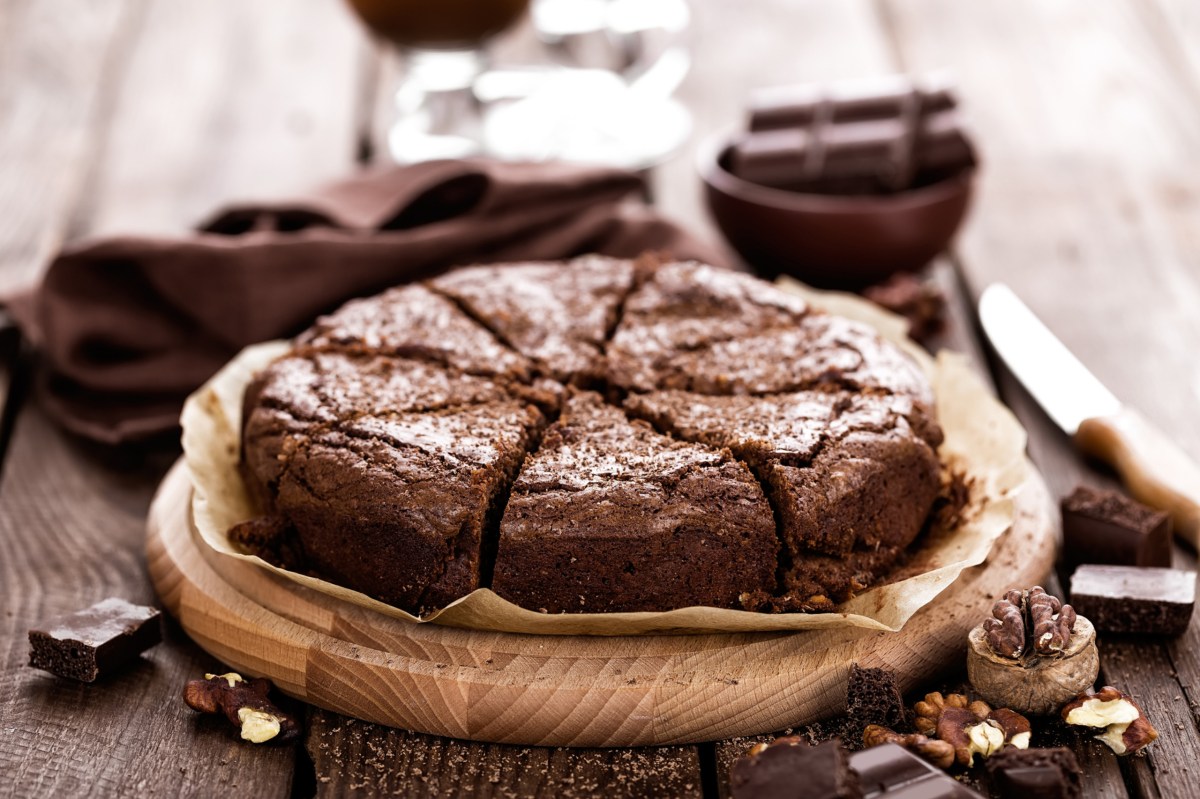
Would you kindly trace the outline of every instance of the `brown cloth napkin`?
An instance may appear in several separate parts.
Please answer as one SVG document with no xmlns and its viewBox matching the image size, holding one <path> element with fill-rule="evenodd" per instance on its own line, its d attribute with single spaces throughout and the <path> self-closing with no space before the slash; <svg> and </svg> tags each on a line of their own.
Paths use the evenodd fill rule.
<svg viewBox="0 0 1200 799">
<path fill-rule="evenodd" d="M 46 406 L 64 427 L 86 438 L 108 443 L 130 442 L 175 429 L 184 397 L 250 343 L 291 335 L 346 300 L 467 263 L 562 258 L 590 252 L 630 257 L 649 249 L 671 251 L 675 256 L 717 262 L 718 254 L 637 200 L 644 184 L 633 172 L 566 164 L 513 164 L 473 160 L 434 162 L 365 173 L 289 201 L 229 207 L 184 238 L 119 237 L 90 242 L 65 250 L 51 263 L 38 290 L 9 302 L 9 312 L 44 357 Z"/>
</svg>

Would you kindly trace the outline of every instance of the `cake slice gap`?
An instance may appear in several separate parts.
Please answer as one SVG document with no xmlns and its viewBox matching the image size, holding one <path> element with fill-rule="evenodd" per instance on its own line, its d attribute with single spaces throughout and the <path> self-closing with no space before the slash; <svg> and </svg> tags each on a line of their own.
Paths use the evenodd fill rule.
<svg viewBox="0 0 1200 799">
<path fill-rule="evenodd" d="M 774 590 L 778 542 L 772 513 L 759 485 L 747 467 L 726 450 L 671 440 L 642 422 L 630 421 L 620 408 L 607 404 L 597 393 L 572 390 L 559 420 L 546 431 L 539 449 L 529 458 L 513 486 L 500 526 L 499 545 L 492 587 L 499 595 L 525 608 L 553 612 L 664 611 L 687 606 L 742 607 L 743 597 Z"/>
<path fill-rule="evenodd" d="M 762 484 L 777 517 L 781 544 L 780 591 L 805 609 L 828 609 L 866 587 L 897 559 L 921 531 L 940 489 L 940 468 L 934 448 L 940 441 L 940 431 L 909 397 L 813 391 L 765 396 L 706 396 L 677 390 L 630 395 L 624 402 L 628 413 L 679 439 L 725 447 L 750 466 Z M 908 421 L 910 417 L 922 419 L 924 439 Z"/>
</svg>

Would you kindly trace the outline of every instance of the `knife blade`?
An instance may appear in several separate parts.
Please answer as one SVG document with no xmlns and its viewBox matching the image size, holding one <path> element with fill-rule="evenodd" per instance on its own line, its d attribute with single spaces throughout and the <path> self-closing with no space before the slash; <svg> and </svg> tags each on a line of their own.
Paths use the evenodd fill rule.
<svg viewBox="0 0 1200 799">
<path fill-rule="evenodd" d="M 1053 334 L 1007 286 L 999 283 L 986 287 L 979 300 L 979 318 L 986 335 L 1006 365 L 1058 426 L 1071 436 L 1081 451 L 1112 464 L 1135 498 L 1171 514 L 1175 533 L 1200 549 L 1200 466 L 1176 443 L 1134 409 L 1122 404 Z"/>
</svg>

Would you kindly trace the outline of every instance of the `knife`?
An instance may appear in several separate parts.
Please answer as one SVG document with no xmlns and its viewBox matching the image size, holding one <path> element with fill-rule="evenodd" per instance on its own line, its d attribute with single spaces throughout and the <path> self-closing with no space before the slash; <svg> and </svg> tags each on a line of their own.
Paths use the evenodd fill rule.
<svg viewBox="0 0 1200 799">
<path fill-rule="evenodd" d="M 1112 464 L 1134 497 L 1171 515 L 1176 534 L 1200 550 L 1200 467 L 1164 433 L 1135 410 L 1122 404 L 1046 327 L 1008 286 L 992 283 L 982 294 L 978 305 L 981 324 L 993 346 L 1005 363 L 1056 424 L 1069 434 L 1082 452 Z"/>
</svg>

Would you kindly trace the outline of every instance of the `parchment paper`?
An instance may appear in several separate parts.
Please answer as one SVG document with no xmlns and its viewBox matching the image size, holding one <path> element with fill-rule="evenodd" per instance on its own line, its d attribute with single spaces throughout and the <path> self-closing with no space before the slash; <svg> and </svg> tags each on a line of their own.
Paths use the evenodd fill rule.
<svg viewBox="0 0 1200 799">
<path fill-rule="evenodd" d="M 909 561 L 882 582 L 840 606 L 838 612 L 773 614 L 695 606 L 666 612 L 545 614 L 516 607 L 487 589 L 478 590 L 422 618 L 330 582 L 277 567 L 239 549 L 226 535 L 232 525 L 259 515 L 237 468 L 243 389 L 256 373 L 289 349 L 288 342 L 277 341 L 249 347 L 188 399 L 182 417 L 184 451 L 195 491 L 192 504 L 194 525 L 205 543 L 224 556 L 245 560 L 316 590 L 396 618 L 486 630 L 541 634 L 581 634 L 604 635 L 801 630 L 852 627 L 895 631 L 959 577 L 961 570 L 984 562 L 997 538 L 1011 526 L 1015 515 L 1014 498 L 1026 480 L 1025 432 L 1009 411 L 995 399 L 964 356 L 942 352 L 935 360 L 905 336 L 905 321 L 854 295 L 818 291 L 785 279 L 779 287 L 804 296 L 814 306 L 868 323 L 912 355 L 929 375 L 937 400 L 939 421 L 946 435 L 939 453 L 945 467 L 968 478 L 971 498 L 956 528 L 923 538 Z"/>
</svg>

